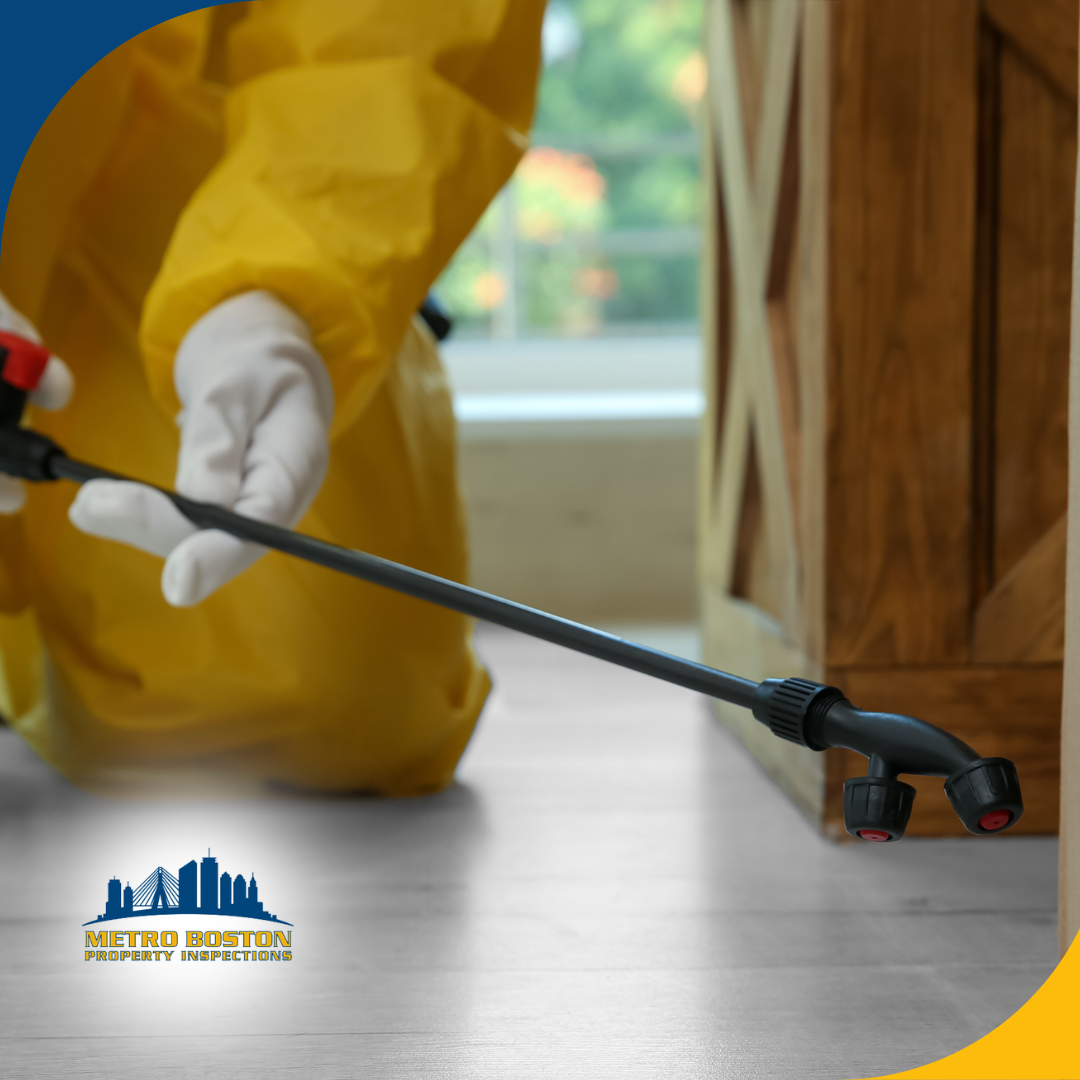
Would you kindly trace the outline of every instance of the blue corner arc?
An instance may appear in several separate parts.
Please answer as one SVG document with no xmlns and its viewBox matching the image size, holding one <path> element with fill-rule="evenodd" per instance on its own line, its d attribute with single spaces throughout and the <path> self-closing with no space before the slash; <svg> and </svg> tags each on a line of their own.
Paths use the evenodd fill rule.
<svg viewBox="0 0 1080 1080">
<path fill-rule="evenodd" d="M 81 0 L 0 0 L 0 234 L 17 173 L 38 131 L 61 98 L 96 63 L 127 40 L 161 22 L 210 5 L 189 0 L 100 0 L 94 4 Z"/>
</svg>

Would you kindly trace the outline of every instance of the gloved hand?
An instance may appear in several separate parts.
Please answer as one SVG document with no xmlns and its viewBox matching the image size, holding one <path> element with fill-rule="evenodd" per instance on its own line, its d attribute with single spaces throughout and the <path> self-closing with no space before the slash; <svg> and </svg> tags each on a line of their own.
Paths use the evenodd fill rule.
<svg viewBox="0 0 1080 1080">
<path fill-rule="evenodd" d="M 179 347 L 174 364 L 174 381 L 183 409 L 180 415 L 181 441 L 175 487 L 183 496 L 227 507 L 242 515 L 286 527 L 294 526 L 310 506 L 323 480 L 328 462 L 328 434 L 333 412 L 333 392 L 327 372 L 304 321 L 271 294 L 257 290 L 233 297 L 214 308 L 191 327 Z M 85 533 L 124 542 L 166 559 L 161 581 L 164 598 L 174 606 L 195 605 L 257 560 L 267 549 L 216 530 L 197 530 L 161 492 L 132 482 L 94 480 L 83 485 L 69 511 L 70 520 Z"/>
<path fill-rule="evenodd" d="M 74 381 L 69 368 L 55 356 L 51 355 L 36 389 L 29 394 L 29 399 L 34 405 L 49 410 L 62 409 L 70 400 L 74 387 Z M 0 331 L 17 335 L 38 345 L 42 344 L 40 336 L 32 324 L 11 306 L 6 297 L 0 291 Z M 12 514 L 21 509 L 25 502 L 25 488 L 21 481 L 0 472 L 0 514 Z"/>
</svg>

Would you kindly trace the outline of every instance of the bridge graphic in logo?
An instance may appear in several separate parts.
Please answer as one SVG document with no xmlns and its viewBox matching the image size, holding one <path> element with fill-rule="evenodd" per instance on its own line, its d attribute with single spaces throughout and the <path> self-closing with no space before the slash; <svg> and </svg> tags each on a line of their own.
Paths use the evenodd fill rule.
<svg viewBox="0 0 1080 1080">
<path fill-rule="evenodd" d="M 129 884 L 121 890 L 121 882 L 115 877 L 109 880 L 105 913 L 82 925 L 111 920 L 143 916 L 191 914 L 239 917 L 291 924 L 264 910 L 263 902 L 259 900 L 257 883 L 253 872 L 247 881 L 241 874 L 233 878 L 227 871 L 219 874 L 217 859 L 211 856 L 209 851 L 198 866 L 194 859 L 178 869 L 178 877 L 159 865 L 134 889 Z"/>
</svg>

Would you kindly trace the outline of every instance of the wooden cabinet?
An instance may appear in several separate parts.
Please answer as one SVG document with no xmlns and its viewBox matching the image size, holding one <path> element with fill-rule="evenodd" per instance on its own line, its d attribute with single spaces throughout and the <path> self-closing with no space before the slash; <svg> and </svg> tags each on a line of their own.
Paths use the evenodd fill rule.
<svg viewBox="0 0 1080 1080">
<path fill-rule="evenodd" d="M 1019 831 L 1052 832 L 1057 824 L 1064 597 L 1068 353 L 1076 144 L 1077 0 L 710 0 L 706 36 L 710 81 L 710 263 L 704 291 L 710 408 L 701 454 L 700 569 L 707 662 L 757 678 L 798 674 L 839 685 L 857 705 L 912 714 L 949 728 L 985 755 L 1007 755 L 1019 765 L 1027 809 Z M 742 711 L 719 705 L 718 713 L 827 835 L 842 836 L 842 781 L 865 771 L 863 758 L 840 750 L 817 754 L 777 740 Z M 920 779 L 910 835 L 962 833 L 937 780 Z"/>
</svg>

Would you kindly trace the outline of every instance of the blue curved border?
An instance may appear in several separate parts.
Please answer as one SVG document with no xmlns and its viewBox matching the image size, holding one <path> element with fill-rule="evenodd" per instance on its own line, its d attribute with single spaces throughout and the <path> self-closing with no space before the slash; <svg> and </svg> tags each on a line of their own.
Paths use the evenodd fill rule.
<svg viewBox="0 0 1080 1080">
<path fill-rule="evenodd" d="M 16 176 L 32 141 L 54 107 L 79 78 L 104 56 L 142 31 L 181 14 L 213 5 L 189 0 L 0 0 L 0 233 Z"/>
</svg>

